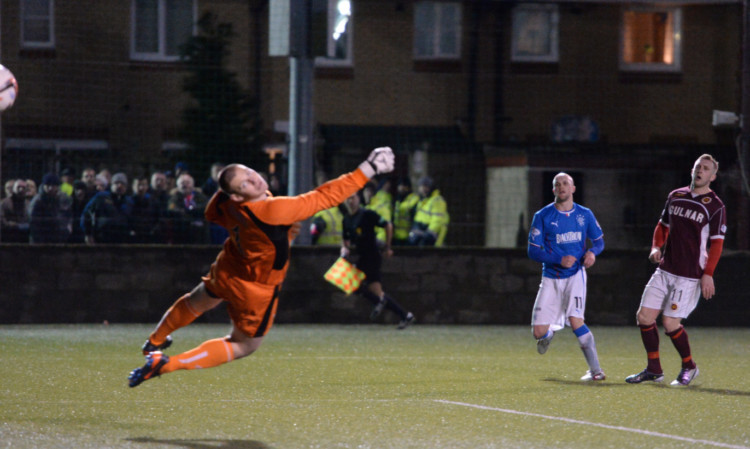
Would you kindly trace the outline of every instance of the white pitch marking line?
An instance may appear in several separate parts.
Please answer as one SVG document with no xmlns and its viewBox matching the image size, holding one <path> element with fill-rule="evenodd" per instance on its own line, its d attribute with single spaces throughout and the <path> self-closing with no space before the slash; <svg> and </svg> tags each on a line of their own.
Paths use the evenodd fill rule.
<svg viewBox="0 0 750 449">
<path fill-rule="evenodd" d="M 445 400 L 434 400 L 436 402 L 473 408 L 500 412 L 518 415 L 534 417 L 565 422 L 609 429 L 636 433 L 698 444 L 702 444 L 731 449 L 750 449 L 750 447 L 723 443 L 707 440 L 696 439 L 639 429 L 604 424 L 573 419 L 562 417 L 552 416 L 514 410 L 479 405 Z"/>
</svg>

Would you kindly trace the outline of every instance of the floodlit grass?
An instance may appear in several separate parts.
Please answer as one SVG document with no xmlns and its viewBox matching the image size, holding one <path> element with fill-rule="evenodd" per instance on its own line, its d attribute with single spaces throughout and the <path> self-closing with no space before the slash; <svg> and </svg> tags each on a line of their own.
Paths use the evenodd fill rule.
<svg viewBox="0 0 750 449">
<path fill-rule="evenodd" d="M 670 342 L 662 334 L 662 359 L 667 378 L 663 385 L 627 385 L 623 378 L 644 368 L 645 357 L 637 328 L 593 327 L 603 367 L 609 377 L 603 383 L 583 384 L 579 380 L 587 365 L 570 330 L 558 334 L 544 357 L 537 354 L 528 326 L 417 326 L 398 332 L 392 326 L 276 325 L 259 351 L 250 357 L 213 369 L 175 372 L 128 389 L 127 373 L 144 362 L 139 350 L 151 327 L 143 325 L 0 326 L 0 448 L 237 448 L 241 449 L 346 448 L 685 448 L 750 448 L 750 329 L 689 328 L 691 344 L 702 375 L 688 389 L 667 386 L 679 370 L 679 359 Z M 175 333 L 175 344 L 167 352 L 174 355 L 227 332 L 228 326 L 194 324 Z"/>
</svg>

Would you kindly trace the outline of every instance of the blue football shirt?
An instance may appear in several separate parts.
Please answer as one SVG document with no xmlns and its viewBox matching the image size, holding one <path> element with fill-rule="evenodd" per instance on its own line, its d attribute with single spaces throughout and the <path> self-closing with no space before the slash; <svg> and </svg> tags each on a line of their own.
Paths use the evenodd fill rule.
<svg viewBox="0 0 750 449">
<path fill-rule="evenodd" d="M 587 239 L 593 242 L 602 238 L 600 245 L 596 245 L 591 249 L 597 256 L 603 247 L 603 232 L 591 210 L 573 202 L 573 209 L 561 213 L 552 202 L 540 210 L 534 215 L 529 235 L 529 254 L 531 258 L 543 264 L 543 276 L 554 278 L 567 278 L 578 272 L 581 267 L 582 258 L 587 250 L 586 243 Z M 564 255 L 573 255 L 579 260 L 571 268 L 564 268 L 560 263 Z"/>
</svg>

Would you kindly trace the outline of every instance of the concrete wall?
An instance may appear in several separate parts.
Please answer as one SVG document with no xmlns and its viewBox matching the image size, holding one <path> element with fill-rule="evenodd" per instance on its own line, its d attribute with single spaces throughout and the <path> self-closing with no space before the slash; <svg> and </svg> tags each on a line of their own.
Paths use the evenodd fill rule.
<svg viewBox="0 0 750 449">
<path fill-rule="evenodd" d="M 46 246 L 3 244 L 0 248 L 0 324 L 22 323 L 157 322 L 165 310 L 181 295 L 195 286 L 213 261 L 218 249 L 213 247 L 143 246 L 103 246 L 93 247 L 64 245 Z M 403 249 L 385 263 L 383 283 L 388 292 L 416 315 L 420 324 L 528 324 L 540 277 L 540 266 L 527 258 L 524 250 L 464 248 Z M 337 248 L 294 247 L 289 276 L 282 292 L 277 318 L 280 323 L 361 323 L 368 322 L 370 304 L 355 296 L 347 297 L 323 280 L 323 274 L 337 257 Z M 596 325 L 633 325 L 642 289 L 653 270 L 644 250 L 606 251 L 590 271 L 587 322 Z M 750 252 L 726 252 L 720 263 L 716 275 L 717 296 L 710 301 L 702 301 L 689 324 L 746 326 L 750 319 L 747 303 L 750 290 Z M 216 322 L 229 322 L 223 310 L 215 310 L 198 320 Z M 387 312 L 382 319 L 391 324 L 398 320 Z"/>
</svg>

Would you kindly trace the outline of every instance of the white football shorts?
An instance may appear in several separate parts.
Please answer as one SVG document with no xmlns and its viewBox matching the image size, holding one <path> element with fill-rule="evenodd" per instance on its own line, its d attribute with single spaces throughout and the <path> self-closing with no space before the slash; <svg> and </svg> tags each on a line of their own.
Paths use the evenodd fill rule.
<svg viewBox="0 0 750 449">
<path fill-rule="evenodd" d="M 653 309 L 661 310 L 664 316 L 676 318 L 687 318 L 693 310 L 697 307 L 701 293 L 700 281 L 697 279 L 692 279 L 678 276 L 668 273 L 657 268 L 647 284 L 644 290 L 641 301 L 640 306 Z"/>
<path fill-rule="evenodd" d="M 572 316 L 583 319 L 585 314 L 587 275 L 585 269 L 581 268 L 577 273 L 568 278 L 558 279 L 543 277 L 535 301 L 532 317 L 532 326 L 539 325 L 550 325 L 550 329 L 554 332 L 563 329 L 565 325 L 570 325 L 568 318 Z"/>
</svg>

